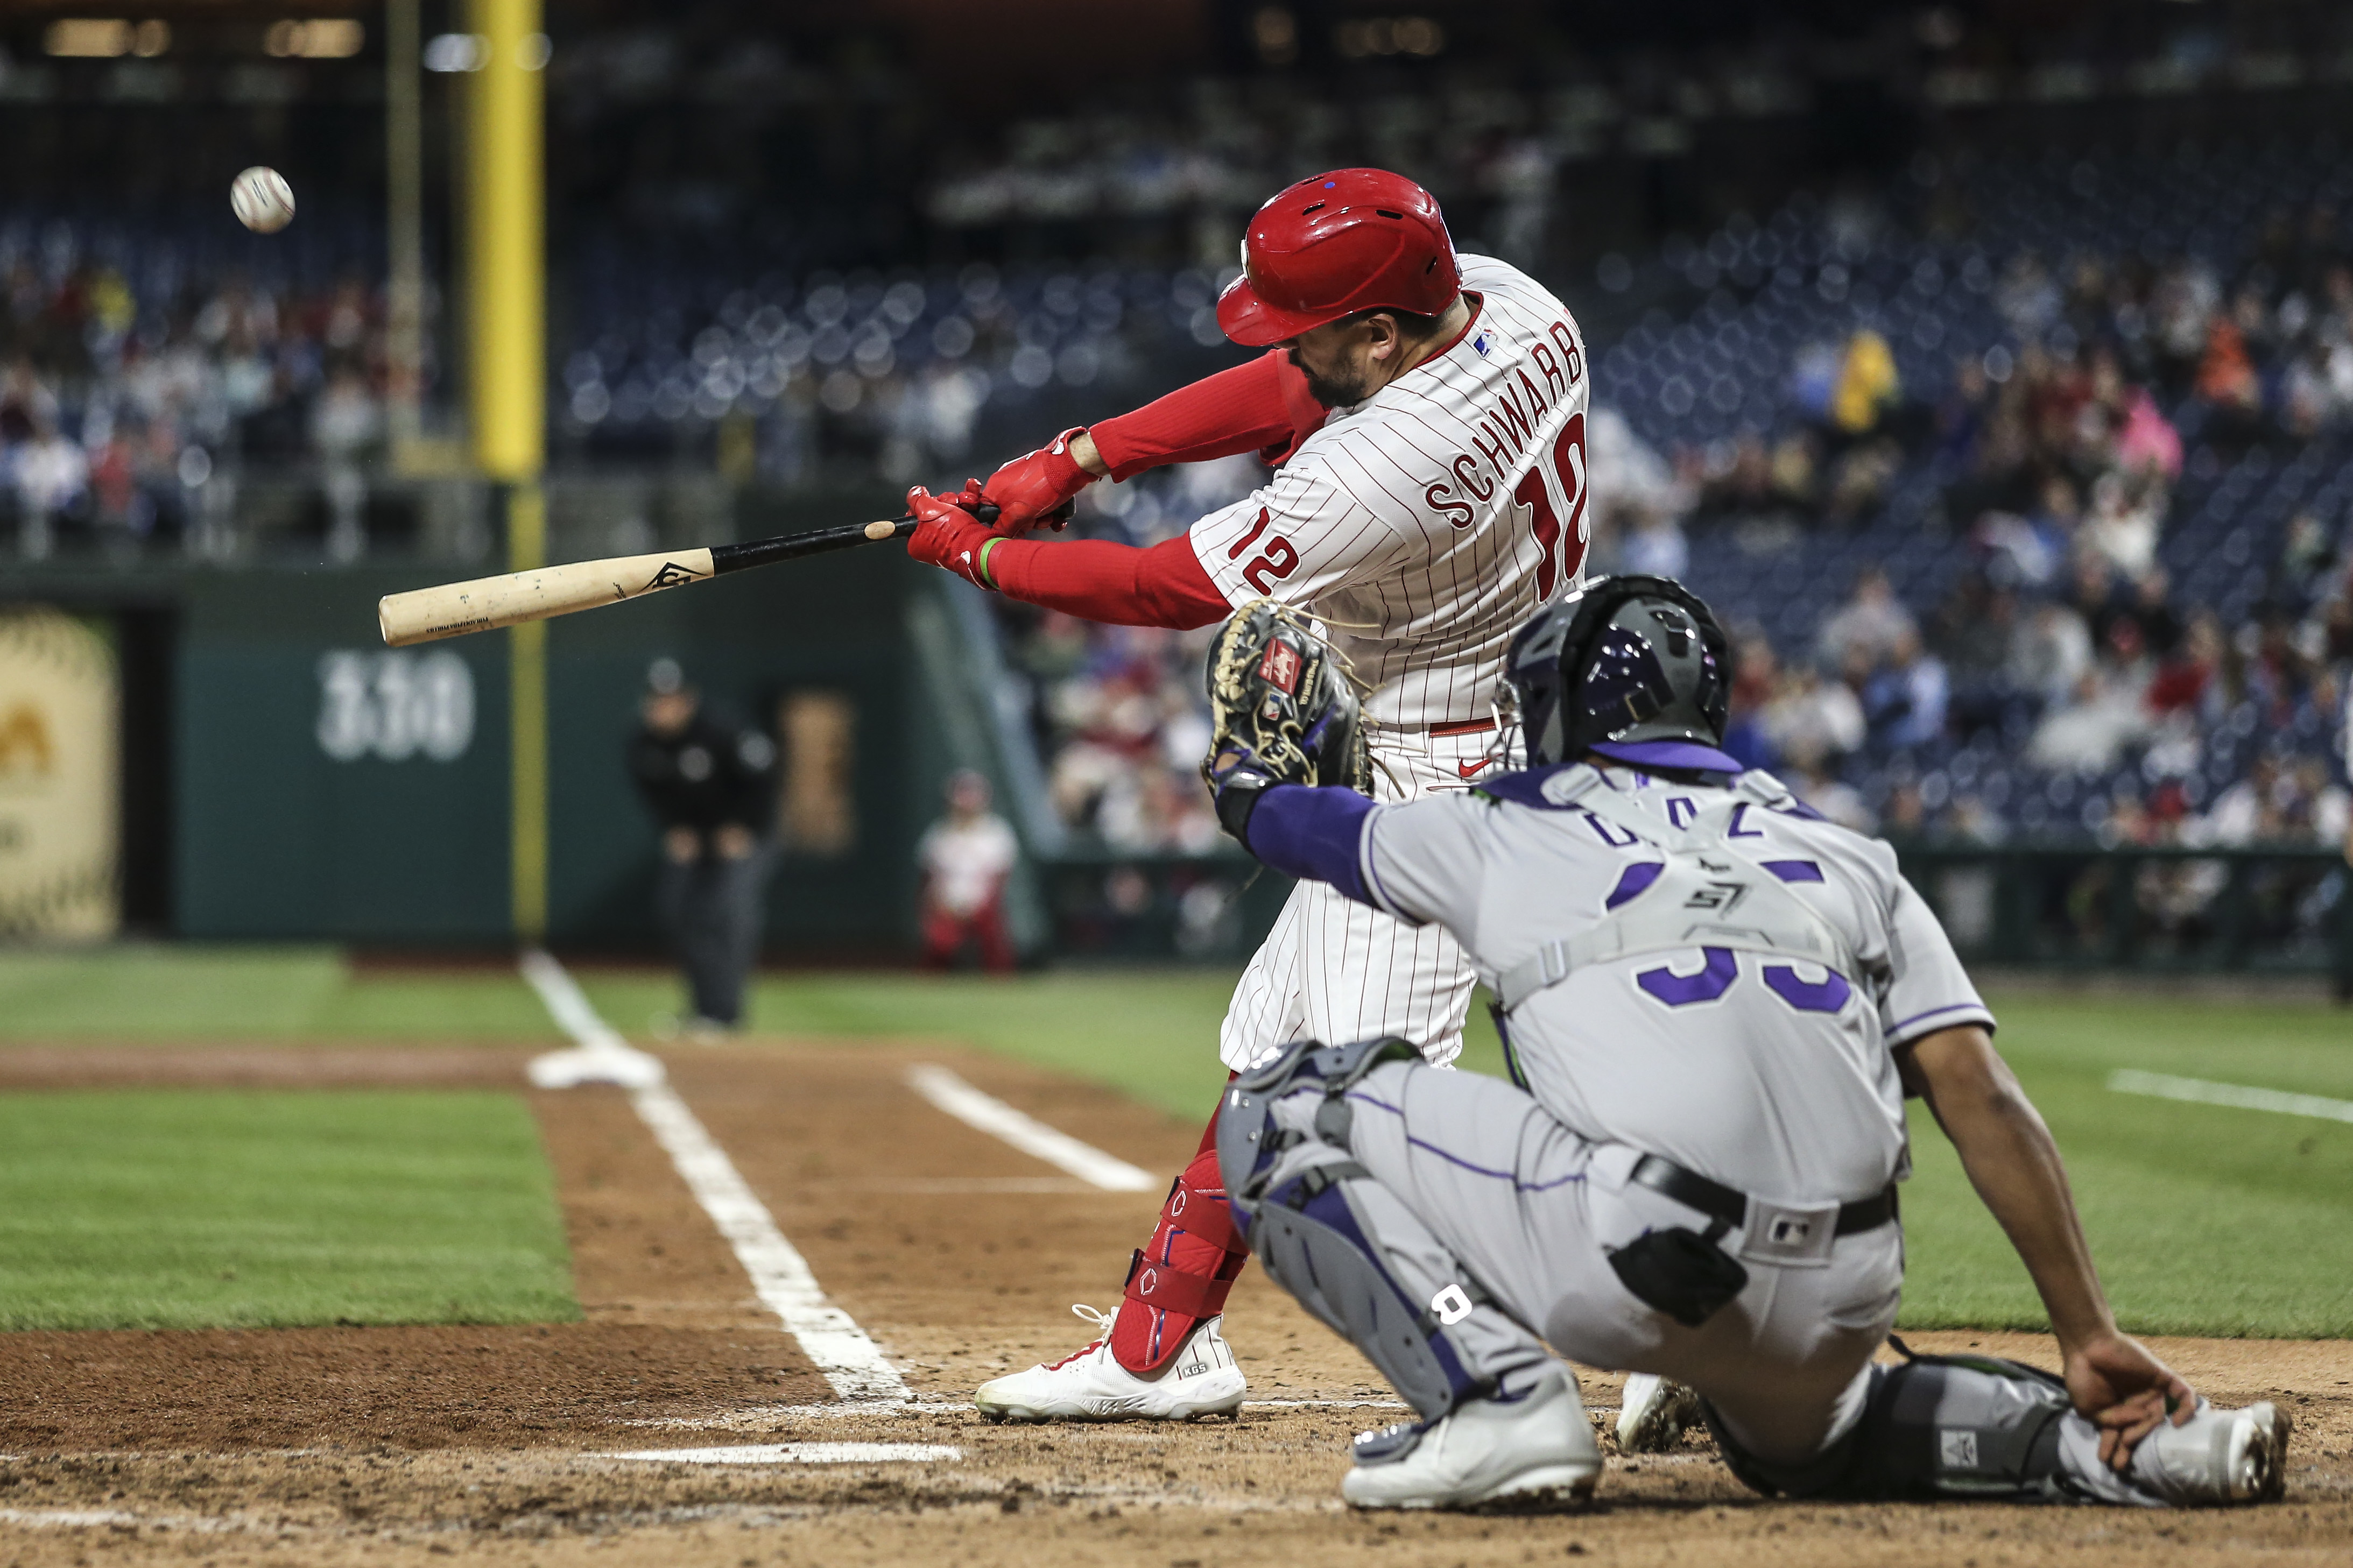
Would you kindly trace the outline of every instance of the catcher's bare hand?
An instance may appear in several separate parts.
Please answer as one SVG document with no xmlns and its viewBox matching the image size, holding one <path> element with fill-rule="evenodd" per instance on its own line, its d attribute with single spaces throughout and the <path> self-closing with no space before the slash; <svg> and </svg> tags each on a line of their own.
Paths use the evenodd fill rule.
<svg viewBox="0 0 2353 1568">
<path fill-rule="evenodd" d="M 2076 1409 L 2100 1428 L 2099 1455 L 2102 1462 L 2119 1471 L 2126 1468 L 2138 1442 L 2168 1420 L 2175 1426 L 2185 1425 L 2197 1411 L 2200 1400 L 2190 1386 L 2138 1342 L 2122 1334 L 2110 1333 L 2065 1348 L 2063 1354 L 2064 1381 Z"/>
</svg>

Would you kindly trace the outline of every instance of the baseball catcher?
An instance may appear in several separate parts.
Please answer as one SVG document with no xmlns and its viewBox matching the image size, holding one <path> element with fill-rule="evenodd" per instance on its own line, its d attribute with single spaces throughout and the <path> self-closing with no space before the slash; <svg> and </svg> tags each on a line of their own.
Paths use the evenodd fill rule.
<svg viewBox="0 0 2353 1568">
<path fill-rule="evenodd" d="M 1385 805 L 1329 784 L 1289 735 L 1335 737 L 1352 717 L 1340 691 L 1319 681 L 1261 742 L 1267 694 L 1253 679 L 1213 685 L 1222 742 L 1208 765 L 1222 822 L 1261 860 L 1398 917 L 1451 930 L 1495 997 L 1514 1083 L 1432 1069 L 1404 1041 L 1302 1042 L 1230 1084 L 1218 1122 L 1218 1153 L 1238 1227 L 1271 1277 L 1381 1369 L 1421 1419 L 1358 1439 L 1343 1494 L 1358 1507 L 1544 1505 L 1589 1494 L 1603 1463 L 1562 1355 L 1589 1365 L 1658 1373 L 1693 1388 L 1730 1468 L 1758 1491 L 1834 1499 L 1992 1498 L 2182 1507 L 2280 1496 L 2289 1422 L 2271 1403 L 2221 1411 L 2116 1327 L 2090 1260 L 2056 1146 L 1990 1041 L 1994 1021 L 1887 845 L 1831 824 L 1722 751 L 1727 647 L 1708 607 L 1671 580 L 1605 578 L 1541 610 L 1517 632 L 1504 661 L 1528 765 L 1453 795 Z M 1905 1094 L 1926 1099 L 2042 1293 L 2063 1362 L 2056 1373 L 1995 1358 L 1921 1356 L 1877 1365 L 1902 1295 Z M 1219 647 L 1226 667 L 1289 666 L 1295 633 L 1251 609 L 1236 617 Z"/>
</svg>

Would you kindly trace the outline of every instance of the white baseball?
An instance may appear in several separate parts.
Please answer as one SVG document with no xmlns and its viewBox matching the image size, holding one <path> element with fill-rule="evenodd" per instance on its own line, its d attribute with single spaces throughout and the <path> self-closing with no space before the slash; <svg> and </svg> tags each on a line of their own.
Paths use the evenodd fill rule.
<svg viewBox="0 0 2353 1568">
<path fill-rule="evenodd" d="M 258 165 L 242 171 L 232 183 L 231 205 L 237 219 L 251 231 L 272 234 L 285 227 L 294 218 L 295 198 L 286 180 L 273 169 Z"/>
</svg>

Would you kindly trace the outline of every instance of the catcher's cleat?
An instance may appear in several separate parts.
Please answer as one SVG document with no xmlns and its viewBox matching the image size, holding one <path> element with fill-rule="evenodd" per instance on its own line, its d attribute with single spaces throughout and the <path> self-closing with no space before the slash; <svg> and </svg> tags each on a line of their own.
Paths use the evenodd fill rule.
<svg viewBox="0 0 2353 1568">
<path fill-rule="evenodd" d="M 1019 1422 L 1162 1420 L 1175 1421 L 1238 1414 L 1247 1384 L 1219 1331 L 1219 1316 L 1202 1321 L 1167 1364 L 1150 1375 L 1140 1375 L 1123 1367 L 1113 1355 L 1108 1337 L 1112 1317 L 1088 1306 L 1074 1305 L 1073 1311 L 1096 1325 L 1100 1336 L 1073 1355 L 987 1382 L 976 1392 L 976 1405 L 986 1420 Z"/>
<path fill-rule="evenodd" d="M 1349 1504 L 1363 1509 L 1433 1509 L 1504 1511 L 1547 1511 L 1574 1507 L 1588 1500 L 1603 1468 L 1603 1458 L 1572 1380 L 1565 1369 L 1554 1364 L 1537 1373 L 1535 1386 L 1514 1397 L 1474 1400 L 1434 1422 L 1405 1424 L 1358 1436 L 1354 1447 L 1355 1464 L 1342 1482 L 1343 1496 Z"/>
<path fill-rule="evenodd" d="M 1627 1375 L 1615 1432 L 1621 1454 L 1656 1454 L 1674 1449 L 1686 1431 L 1703 1423 L 1698 1394 L 1689 1387 L 1656 1374 L 1632 1372 Z"/>
<path fill-rule="evenodd" d="M 2139 1441 L 2126 1471 L 2131 1483 L 2175 1506 L 2211 1506 L 2274 1500 L 2283 1495 L 2291 1417 L 2268 1401 L 2225 1412 L 2201 1401 L 2200 1409 L 2185 1426 L 2161 1426 Z"/>
</svg>

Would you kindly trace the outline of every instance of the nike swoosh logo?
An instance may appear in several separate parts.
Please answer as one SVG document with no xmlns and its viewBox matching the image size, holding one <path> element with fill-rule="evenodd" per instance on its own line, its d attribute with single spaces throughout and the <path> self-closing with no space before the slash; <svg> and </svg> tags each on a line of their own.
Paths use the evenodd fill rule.
<svg viewBox="0 0 2353 1568">
<path fill-rule="evenodd" d="M 1475 762 L 1457 763 L 1459 777 L 1465 779 L 1471 778 L 1489 764 L 1489 759 L 1482 758 Z"/>
</svg>

